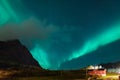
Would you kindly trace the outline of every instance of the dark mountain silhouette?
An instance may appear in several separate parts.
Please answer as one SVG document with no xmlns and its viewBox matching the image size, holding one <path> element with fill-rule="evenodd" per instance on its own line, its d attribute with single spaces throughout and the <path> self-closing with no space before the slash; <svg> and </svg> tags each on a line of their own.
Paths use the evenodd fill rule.
<svg viewBox="0 0 120 80">
<path fill-rule="evenodd" d="M 21 44 L 19 40 L 12 40 L 10 41 L 5 41 L 7 42 L 0 41 L 0 67 L 5 67 L 5 65 L 10 64 L 18 64 L 22 65 L 35 66 L 40 67 L 38 63 L 32 56 L 25 46 Z"/>
<path fill-rule="evenodd" d="M 69 69 L 77 69 L 90 65 L 104 64 L 107 63 L 116 62 L 120 61 L 120 40 L 118 40 L 116 41 L 111 43 L 107 45 L 99 47 L 98 49 L 85 55 L 78 58 L 74 59 L 70 61 L 68 61 L 66 62 L 61 65 L 60 69 L 68 69 L 68 65 L 69 67 Z"/>
<path fill-rule="evenodd" d="M 105 68 L 107 69 L 112 68 L 120 68 L 120 61 L 115 62 L 107 63 L 103 64 L 99 64 L 101 65 Z"/>
</svg>

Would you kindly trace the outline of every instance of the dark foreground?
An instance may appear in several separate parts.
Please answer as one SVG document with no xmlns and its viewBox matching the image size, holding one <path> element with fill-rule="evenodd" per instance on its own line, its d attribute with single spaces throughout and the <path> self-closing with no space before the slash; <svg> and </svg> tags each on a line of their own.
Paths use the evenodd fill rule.
<svg viewBox="0 0 120 80">
<path fill-rule="evenodd" d="M 12 78 L 0 79 L 1 80 L 87 80 L 85 79 L 75 79 L 67 78 L 55 77 L 18 77 L 20 78 L 15 77 L 17 78 Z"/>
<path fill-rule="evenodd" d="M 47 70 L 33 69 L 22 69 L 18 70 L 0 70 L 0 80 L 85 80 L 85 70 L 75 70 L 71 71 L 73 70 L 69 71 L 51 71 Z"/>
</svg>

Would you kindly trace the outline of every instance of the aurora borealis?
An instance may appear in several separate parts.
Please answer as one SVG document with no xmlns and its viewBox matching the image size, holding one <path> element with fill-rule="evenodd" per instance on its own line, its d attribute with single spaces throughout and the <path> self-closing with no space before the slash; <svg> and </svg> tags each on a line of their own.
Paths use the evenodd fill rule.
<svg viewBox="0 0 120 80">
<path fill-rule="evenodd" d="M 101 47 L 103 47 L 107 45 L 120 39 L 120 1 L 118 0 L 99 0 L 101 1 L 93 0 L 43 0 L 1 0 L 0 3 L 0 26 L 1 24 L 0 33 L 0 40 L 20 39 L 20 40 L 30 51 L 32 55 L 39 63 L 43 68 L 50 69 L 60 69 L 61 64 L 83 56 L 97 50 Z M 118 55 L 114 55 L 118 57 L 120 52 L 119 50 Z M 89 65 L 89 62 L 84 64 Z M 79 64 L 76 66 L 80 66 Z M 64 69 L 64 65 L 62 68 Z M 8 33 L 13 32 L 10 34 Z M 109 54 L 104 53 L 107 55 Z M 111 55 L 110 53 L 109 56 Z M 93 60 L 92 58 L 91 61 Z M 103 62 L 105 61 L 100 61 Z M 70 64 L 68 67 L 69 68 Z"/>
</svg>

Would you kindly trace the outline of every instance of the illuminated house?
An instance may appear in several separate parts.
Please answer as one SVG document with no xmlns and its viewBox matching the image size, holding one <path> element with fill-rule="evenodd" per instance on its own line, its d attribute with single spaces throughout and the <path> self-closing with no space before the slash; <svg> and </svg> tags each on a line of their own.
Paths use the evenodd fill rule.
<svg viewBox="0 0 120 80">
<path fill-rule="evenodd" d="M 104 69 L 100 66 L 91 66 L 91 69 L 90 66 L 87 70 L 87 75 L 92 76 L 106 76 L 106 69 Z"/>
</svg>

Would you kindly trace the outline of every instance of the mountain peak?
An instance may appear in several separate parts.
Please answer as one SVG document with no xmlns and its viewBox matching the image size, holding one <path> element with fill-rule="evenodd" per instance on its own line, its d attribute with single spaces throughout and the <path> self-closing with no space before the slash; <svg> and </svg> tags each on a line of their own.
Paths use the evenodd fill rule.
<svg viewBox="0 0 120 80">
<path fill-rule="evenodd" d="M 20 41 L 16 39 L 17 40 L 4 41 L 0 41 L 0 62 L 8 62 L 20 64 L 25 65 L 39 66 L 40 67 L 37 61 L 33 58 L 31 54 L 28 50 L 24 45 L 22 45 Z"/>
</svg>

